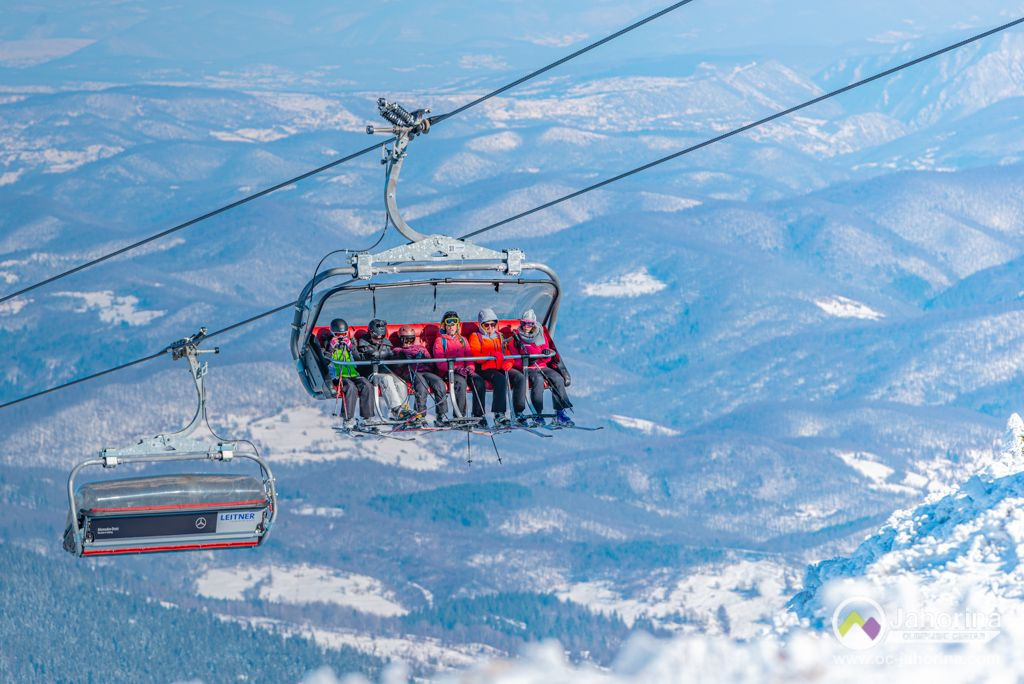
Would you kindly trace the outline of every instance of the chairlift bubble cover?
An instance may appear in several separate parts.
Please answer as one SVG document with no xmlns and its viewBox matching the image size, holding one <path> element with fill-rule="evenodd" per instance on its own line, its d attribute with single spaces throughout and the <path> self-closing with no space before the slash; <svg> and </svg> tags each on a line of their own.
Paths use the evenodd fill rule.
<svg viewBox="0 0 1024 684">
<path fill-rule="evenodd" d="M 252 476 L 199 474 L 179 474 L 97 482 L 80 486 L 76 494 L 76 512 L 84 537 L 81 555 L 101 555 L 166 551 L 215 549 L 258 545 L 268 530 L 271 500 L 264 482 Z M 69 519 L 63 545 L 69 551 L 75 553 L 73 521 Z"/>
</svg>

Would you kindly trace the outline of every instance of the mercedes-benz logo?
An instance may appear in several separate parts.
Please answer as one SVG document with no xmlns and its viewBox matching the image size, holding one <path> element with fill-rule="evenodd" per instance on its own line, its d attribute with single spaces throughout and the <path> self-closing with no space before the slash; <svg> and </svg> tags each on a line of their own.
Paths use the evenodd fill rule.
<svg viewBox="0 0 1024 684">
<path fill-rule="evenodd" d="M 195 521 L 195 527 L 201 530 L 205 528 L 207 524 L 206 517 L 198 517 Z"/>
</svg>

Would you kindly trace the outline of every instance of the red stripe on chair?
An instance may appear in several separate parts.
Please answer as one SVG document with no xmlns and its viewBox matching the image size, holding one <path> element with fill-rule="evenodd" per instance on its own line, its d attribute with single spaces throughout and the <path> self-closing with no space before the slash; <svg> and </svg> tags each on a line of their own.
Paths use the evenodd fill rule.
<svg viewBox="0 0 1024 684">
<path fill-rule="evenodd" d="M 105 555 L 174 551 L 220 549 L 242 547 L 251 547 L 258 546 L 259 541 L 241 541 L 239 542 L 226 542 L 207 544 L 193 544 L 141 547 L 118 549 L 103 549 L 87 550 L 83 552 L 82 556 Z"/>
</svg>

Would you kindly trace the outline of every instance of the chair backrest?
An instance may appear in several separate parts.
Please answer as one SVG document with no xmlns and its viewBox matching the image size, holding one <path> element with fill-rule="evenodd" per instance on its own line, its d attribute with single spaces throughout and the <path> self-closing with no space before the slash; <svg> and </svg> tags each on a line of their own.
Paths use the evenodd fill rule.
<svg viewBox="0 0 1024 684">
<path fill-rule="evenodd" d="M 387 325 L 387 334 L 389 339 L 395 346 L 399 346 L 398 331 L 402 326 L 408 325 L 414 328 L 420 341 L 428 350 L 432 349 L 435 341 L 440 332 L 438 323 L 404 323 Z M 510 337 L 514 331 L 519 329 L 519 319 L 503 319 L 498 321 L 498 329 L 503 336 Z M 329 326 L 318 326 L 313 328 L 312 334 L 320 343 L 325 350 L 332 336 Z M 468 339 L 471 334 L 479 330 L 477 323 L 470 321 L 463 321 L 461 325 L 461 334 Z M 349 326 L 348 336 L 356 340 L 367 334 L 367 325 L 357 326 Z M 542 326 L 546 340 L 552 348 L 557 350 L 547 329 Z"/>
</svg>

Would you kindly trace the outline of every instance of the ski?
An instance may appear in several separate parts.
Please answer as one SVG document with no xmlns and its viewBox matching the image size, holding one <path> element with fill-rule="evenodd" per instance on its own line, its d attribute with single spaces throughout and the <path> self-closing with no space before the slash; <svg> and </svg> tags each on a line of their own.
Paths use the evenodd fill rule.
<svg viewBox="0 0 1024 684">
<path fill-rule="evenodd" d="M 336 427 L 335 430 L 348 435 L 386 438 L 404 442 L 410 442 L 415 440 L 411 437 L 407 438 L 396 436 L 390 431 L 382 431 L 371 428 L 357 427 L 347 429 Z"/>
<path fill-rule="evenodd" d="M 521 425 L 514 425 L 510 428 L 513 430 L 521 430 L 537 436 L 544 438 L 550 438 L 552 435 L 545 434 L 536 429 L 535 428 Z"/>
<path fill-rule="evenodd" d="M 572 429 L 586 431 L 593 431 L 604 430 L 603 426 L 594 427 L 575 425 L 544 425 L 543 428 L 553 431 L 564 429 Z"/>
</svg>

